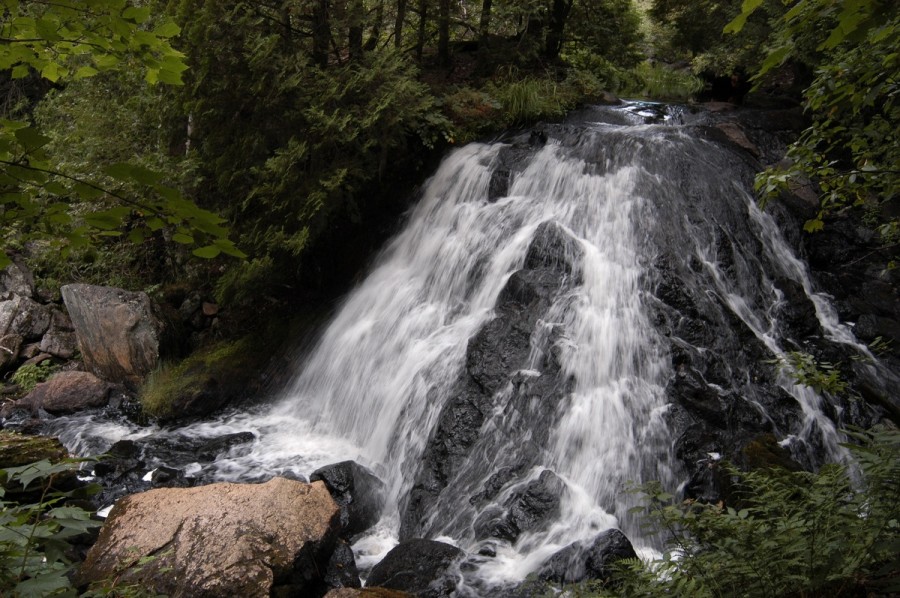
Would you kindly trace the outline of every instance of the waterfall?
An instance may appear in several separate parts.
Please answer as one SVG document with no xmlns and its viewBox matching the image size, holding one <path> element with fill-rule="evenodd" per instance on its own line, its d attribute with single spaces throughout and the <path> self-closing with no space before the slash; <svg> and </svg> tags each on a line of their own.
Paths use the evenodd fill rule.
<svg viewBox="0 0 900 598">
<path fill-rule="evenodd" d="M 362 565 L 373 563 L 402 536 L 418 535 L 450 541 L 469 552 L 472 590 L 521 581 L 556 550 L 618 526 L 644 551 L 655 547 L 627 512 L 635 501 L 626 486 L 657 479 L 670 489 L 702 486 L 704 464 L 750 438 L 770 433 L 793 458 L 809 467 L 842 457 L 827 401 L 770 364 L 812 337 L 862 350 L 811 282 L 806 268 L 782 238 L 772 218 L 758 210 L 751 192 L 754 164 L 735 148 L 687 127 L 637 123 L 630 107 L 586 111 L 576 123 L 545 127 L 542 135 L 524 134 L 491 144 L 474 143 L 451 152 L 426 186 L 405 227 L 379 255 L 367 277 L 350 293 L 313 348 L 299 361 L 295 378 L 274 405 L 190 427 L 185 433 L 210 437 L 225 431 L 252 430 L 259 436 L 255 444 L 202 467 L 207 480 L 255 480 L 286 472 L 308 474 L 321 465 L 351 458 L 371 468 L 388 486 L 388 498 L 381 523 L 354 547 Z M 507 537 L 489 532 L 504 522 L 515 496 L 545 479 L 548 471 L 562 482 L 559 503 L 550 520 Z M 798 320 L 786 295 L 792 288 L 811 316 Z M 685 440 L 699 425 L 710 431 L 702 440 Z"/>
</svg>

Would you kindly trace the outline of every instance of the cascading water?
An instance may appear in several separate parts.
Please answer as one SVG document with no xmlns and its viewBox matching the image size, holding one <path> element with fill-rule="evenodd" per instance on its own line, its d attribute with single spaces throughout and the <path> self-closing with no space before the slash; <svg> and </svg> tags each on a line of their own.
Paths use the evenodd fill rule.
<svg viewBox="0 0 900 598">
<path fill-rule="evenodd" d="M 749 191 L 754 167 L 735 149 L 698 131 L 663 125 L 631 124 L 633 108 L 589 111 L 578 123 L 545 128 L 544 133 L 491 144 L 472 144 L 451 153 L 431 180 L 405 228 L 382 253 L 366 280 L 352 293 L 299 367 L 296 378 L 274 406 L 167 433 L 207 436 L 252 429 L 258 440 L 192 472 L 208 480 L 255 480 L 290 471 L 307 474 L 322 465 L 352 458 L 373 469 L 386 482 L 388 495 L 382 523 L 355 545 L 360 564 L 373 564 L 399 537 L 447 538 L 470 554 L 464 587 L 472 593 L 521 580 L 558 549 L 619 526 L 641 548 L 654 548 L 628 514 L 627 483 L 653 480 L 702 493 L 708 464 L 719 453 L 732 455 L 751 439 L 770 434 L 796 460 L 810 466 L 840 458 L 835 428 L 820 397 L 767 364 L 812 336 L 854 346 L 853 336 L 838 323 L 825 298 L 814 293 L 804 265 L 792 253 L 769 216 L 758 211 Z M 515 519 L 515 502 L 536 491 L 556 493 L 546 513 L 527 521 Z M 71 421 L 59 425 L 69 446 L 79 443 Z M 797 296 L 813 315 L 804 319 L 791 316 Z"/>
</svg>

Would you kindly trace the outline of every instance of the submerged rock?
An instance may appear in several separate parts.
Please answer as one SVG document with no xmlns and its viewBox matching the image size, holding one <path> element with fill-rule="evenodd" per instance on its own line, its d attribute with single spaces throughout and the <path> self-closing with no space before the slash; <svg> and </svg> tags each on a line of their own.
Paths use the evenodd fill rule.
<svg viewBox="0 0 900 598">
<path fill-rule="evenodd" d="M 456 568 L 464 553 L 456 547 L 440 542 L 422 539 L 413 539 L 401 543 L 389 552 L 382 561 L 373 568 L 366 582 L 366 589 L 374 586 L 407 592 L 419 598 L 444 598 L 452 595 L 458 584 L 458 572 Z"/>
<path fill-rule="evenodd" d="M 121 584 L 134 584 L 153 592 L 176 597 L 228 596 L 269 597 L 274 592 L 307 596 L 320 586 L 337 539 L 339 524 L 339 509 L 322 483 L 307 484 L 277 477 L 263 485 L 220 483 L 191 489 L 160 489 L 125 497 L 116 504 L 78 573 L 77 580 L 80 585 L 116 580 Z"/>
</svg>

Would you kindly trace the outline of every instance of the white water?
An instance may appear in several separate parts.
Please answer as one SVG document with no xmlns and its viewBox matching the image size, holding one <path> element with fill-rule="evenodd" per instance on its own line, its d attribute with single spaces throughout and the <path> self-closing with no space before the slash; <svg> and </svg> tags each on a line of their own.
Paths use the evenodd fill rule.
<svg viewBox="0 0 900 598">
<path fill-rule="evenodd" d="M 607 125 L 595 125 L 595 130 L 564 146 L 552 140 L 516 172 L 506 197 L 488 202 L 490 177 L 502 145 L 471 144 L 450 154 L 428 185 L 403 232 L 389 244 L 364 282 L 353 291 L 299 367 L 297 377 L 275 406 L 181 429 L 178 433 L 204 438 L 250 429 L 258 440 L 202 467 L 206 478 L 247 481 L 287 472 L 307 474 L 324 465 L 351 458 L 373 469 L 389 486 L 383 521 L 354 547 L 361 567 L 373 564 L 397 541 L 402 504 L 416 478 L 423 451 L 465 363 L 467 343 L 494 314 L 495 301 L 511 275 L 522 267 L 532 235 L 541 223 L 554 221 L 576 240 L 583 253 L 579 283 L 559 296 L 531 335 L 531 355 L 517 375 L 521 379 L 541 377 L 540 362 L 552 350 L 575 387 L 556 408 L 548 439 L 526 475 L 505 486 L 493 502 L 497 504 L 549 468 L 567 483 L 559 518 L 547 529 L 525 533 L 513 544 L 497 542 L 495 558 L 474 559 L 477 575 L 471 590 L 519 581 L 560 548 L 614 526 L 624 529 L 642 551 L 653 549 L 626 514 L 631 504 L 626 484 L 654 479 L 673 489 L 680 481 L 665 420 L 665 388 L 672 374 L 667 345 L 649 319 L 645 273 L 659 249 L 658 229 L 680 227 L 677 220 L 659 215 L 674 192 L 673 184 L 641 166 L 641 152 L 682 151 L 688 141 L 660 127 L 629 127 L 627 134 Z M 514 381 L 498 393 L 469 459 L 450 482 L 476 489 L 494 472 L 512 462 L 530 441 L 530 418 L 540 411 L 512 402 Z M 680 250 L 701 260 L 710 286 L 776 357 L 785 354 L 771 313 L 780 296 L 774 286 L 750 297 L 740 282 L 721 272 L 708 232 L 685 218 L 684 230 L 665 233 L 693 239 Z M 800 283 L 814 301 L 822 328 L 838 342 L 856 343 L 838 322 L 826 299 L 814 293 L 805 267 L 790 251 L 771 219 L 760 213 L 744 189 L 729 184 L 729 201 L 743 211 L 782 274 Z M 473 553 L 479 546 L 470 527 L 479 509 L 447 492 L 431 507 L 429 530 Z M 839 458 L 834 426 L 822 412 L 821 397 L 784 379 L 781 384 L 800 402 L 806 422 L 803 434 L 820 434 L 830 458 Z M 142 432 L 117 427 L 108 431 L 110 441 Z M 609 143 L 616 149 L 604 153 L 599 143 Z M 711 230 L 721 225 L 711 220 L 701 224 Z M 78 438 L 63 439 L 76 447 Z"/>
</svg>

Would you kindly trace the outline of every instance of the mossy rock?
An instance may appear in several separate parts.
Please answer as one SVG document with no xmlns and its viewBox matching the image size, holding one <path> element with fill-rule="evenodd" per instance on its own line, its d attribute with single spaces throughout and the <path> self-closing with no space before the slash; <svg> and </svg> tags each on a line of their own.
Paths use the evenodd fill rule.
<svg viewBox="0 0 900 598">
<path fill-rule="evenodd" d="M 14 468 L 47 459 L 54 464 L 68 457 L 68 453 L 56 437 L 32 436 L 6 431 L 0 431 L 0 469 Z"/>
<path fill-rule="evenodd" d="M 779 467 L 789 471 L 798 471 L 802 469 L 791 456 L 790 451 L 779 445 L 774 435 L 770 434 L 762 434 L 752 440 L 742 449 L 741 454 L 743 465 L 749 469 L 753 469 Z"/>
<path fill-rule="evenodd" d="M 221 341 L 203 347 L 176 364 L 164 364 L 151 374 L 138 394 L 145 413 L 164 422 L 185 418 L 206 416 L 253 392 L 254 383 L 260 371 L 265 367 L 269 354 L 258 339 L 252 336 L 233 341 Z"/>
</svg>

